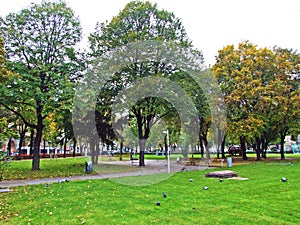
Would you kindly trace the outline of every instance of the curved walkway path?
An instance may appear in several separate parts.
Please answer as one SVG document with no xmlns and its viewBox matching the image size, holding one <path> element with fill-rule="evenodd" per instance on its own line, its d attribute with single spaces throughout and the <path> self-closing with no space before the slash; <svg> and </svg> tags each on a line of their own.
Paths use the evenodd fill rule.
<svg viewBox="0 0 300 225">
<path fill-rule="evenodd" d="M 139 169 L 137 171 L 129 172 L 117 172 L 104 174 L 88 175 L 90 174 L 67 177 L 46 178 L 27 180 L 5 180 L 0 182 L 0 192 L 6 192 L 10 188 L 19 186 L 34 185 L 51 183 L 60 182 L 64 182 L 80 180 L 104 179 L 116 178 L 124 176 L 138 176 L 154 174 L 163 173 L 167 173 L 168 169 L 167 164 L 165 160 L 145 160 L 146 167 L 139 167 L 135 165 L 130 161 L 119 161 L 105 162 L 110 164 L 129 165 L 135 166 Z M 173 161 L 170 161 L 170 172 L 173 173 L 185 170 L 185 171 L 192 170 L 204 170 L 209 168 L 206 166 L 184 166 Z"/>
</svg>

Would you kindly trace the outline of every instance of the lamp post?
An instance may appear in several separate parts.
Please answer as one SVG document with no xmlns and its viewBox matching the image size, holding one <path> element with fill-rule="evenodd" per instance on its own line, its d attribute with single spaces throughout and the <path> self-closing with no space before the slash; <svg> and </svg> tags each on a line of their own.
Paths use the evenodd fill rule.
<svg viewBox="0 0 300 225">
<path fill-rule="evenodd" d="M 166 152 L 167 156 L 168 168 L 168 173 L 170 173 L 170 158 L 169 143 L 169 133 L 168 129 L 165 131 L 162 132 L 165 133 L 167 136 L 167 145 L 168 147 Z"/>
</svg>

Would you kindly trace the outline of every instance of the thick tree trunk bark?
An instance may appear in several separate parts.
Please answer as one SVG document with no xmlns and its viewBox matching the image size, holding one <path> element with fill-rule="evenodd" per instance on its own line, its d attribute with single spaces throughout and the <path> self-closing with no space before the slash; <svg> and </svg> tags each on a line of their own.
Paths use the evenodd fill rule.
<svg viewBox="0 0 300 225">
<path fill-rule="evenodd" d="M 77 142 L 75 136 L 73 139 L 73 157 L 77 156 L 76 155 Z"/>
<path fill-rule="evenodd" d="M 201 155 L 201 158 L 204 158 L 204 148 L 203 143 L 201 137 L 199 137 L 199 143 Z"/>
<path fill-rule="evenodd" d="M 9 157 L 11 154 L 12 138 L 13 137 L 10 137 L 8 142 L 7 149 L 7 153 Z"/>
<path fill-rule="evenodd" d="M 244 136 L 240 136 L 240 143 L 242 150 L 242 156 L 243 160 L 247 160 L 248 159 L 246 153 L 246 143 L 245 145 L 246 141 Z"/>
<path fill-rule="evenodd" d="M 280 145 L 280 150 L 281 160 L 285 160 L 284 147 L 284 143 L 285 135 L 281 135 L 280 138 L 280 143 L 281 147 Z"/>
<path fill-rule="evenodd" d="M 97 165 L 98 164 L 98 160 L 99 146 L 99 141 L 97 141 L 97 137 L 95 137 L 91 139 L 90 142 L 90 146 L 91 160 L 93 165 Z"/>
<path fill-rule="evenodd" d="M 95 143 L 95 141 L 93 140 L 90 141 L 90 146 L 91 158 L 92 164 L 96 164 L 95 151 L 95 146 L 96 148 Z"/>
<path fill-rule="evenodd" d="M 202 136 L 202 138 L 205 150 L 206 158 L 207 161 L 211 160 L 210 159 L 210 154 L 208 146 L 208 142 L 206 136 Z"/>
<path fill-rule="evenodd" d="M 100 146 L 99 148 L 100 142 L 99 144 L 99 140 L 98 138 L 95 142 L 96 146 L 95 145 L 95 150 L 94 154 L 95 158 L 95 163 L 93 164 L 97 165 L 98 164 L 99 154 Z"/>
<path fill-rule="evenodd" d="M 63 157 L 66 158 L 66 151 L 67 145 L 66 147 L 67 143 L 67 139 L 65 136 L 64 141 L 64 145 L 63 150 L 64 148 L 64 153 Z"/>
<path fill-rule="evenodd" d="M 22 146 L 26 143 L 24 143 L 25 141 L 25 137 L 27 129 L 27 128 L 26 124 L 23 128 L 23 126 L 21 126 L 21 130 L 19 134 L 20 134 L 20 140 L 18 148 L 18 154 L 19 152 L 18 159 L 21 159 L 21 150 Z"/>
<path fill-rule="evenodd" d="M 31 128 L 30 139 L 30 153 L 28 154 L 33 155 L 34 141 L 34 137 L 35 129 Z"/>
<path fill-rule="evenodd" d="M 141 166 L 145 166 L 144 157 L 144 152 L 147 139 L 139 139 L 140 153 L 139 160 L 139 164 L 140 168 Z"/>
<path fill-rule="evenodd" d="M 256 155 L 257 159 L 255 160 L 260 161 L 261 159 L 261 139 L 260 138 L 256 138 Z"/>
<path fill-rule="evenodd" d="M 266 152 L 268 144 L 267 141 L 265 133 L 264 136 L 262 138 L 262 158 L 266 159 Z"/>
<path fill-rule="evenodd" d="M 226 136 L 224 135 L 221 146 L 222 157 L 224 160 L 225 156 L 225 146 Z"/>
<path fill-rule="evenodd" d="M 33 157 L 32 164 L 32 171 L 40 170 L 40 146 L 42 138 L 43 128 L 42 108 L 41 106 L 38 106 L 37 109 L 37 124 L 36 135 L 34 143 Z"/>
<path fill-rule="evenodd" d="M 209 161 L 210 159 L 210 154 L 208 146 L 206 144 L 205 148 L 206 156 L 206 160 Z"/>
<path fill-rule="evenodd" d="M 217 152 L 217 158 L 219 159 L 220 158 L 220 154 L 222 150 L 221 149 L 222 142 L 221 137 L 221 131 L 218 127 L 218 137 Z"/>
<path fill-rule="evenodd" d="M 121 141 L 120 146 L 120 155 L 119 160 L 122 161 L 123 149 L 123 141 Z"/>
</svg>

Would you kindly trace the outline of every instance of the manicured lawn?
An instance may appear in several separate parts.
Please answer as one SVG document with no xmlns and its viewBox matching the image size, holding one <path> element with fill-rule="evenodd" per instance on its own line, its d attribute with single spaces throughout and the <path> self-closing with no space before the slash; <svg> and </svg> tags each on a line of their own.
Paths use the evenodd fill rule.
<svg viewBox="0 0 300 225">
<path fill-rule="evenodd" d="M 213 170 L 179 172 L 162 182 L 141 187 L 123 185 L 111 180 L 98 180 L 76 181 L 61 183 L 52 183 L 49 188 L 44 185 L 29 186 L 14 188 L 14 192 L 0 194 L 1 212 L 2 223 L 13 224 L 118 224 L 226 224 L 300 224 L 299 210 L 300 206 L 300 161 L 289 162 L 275 161 L 271 162 L 256 162 L 234 166 L 230 169 L 242 176 L 250 179 L 243 181 L 225 179 L 222 183 L 216 178 L 205 178 L 204 174 Z M 162 175 L 152 175 L 132 178 L 121 177 L 117 179 L 146 179 L 150 180 Z M 287 182 L 281 182 L 281 177 L 289 178 Z M 167 193 L 166 199 L 162 195 L 163 191 Z M 156 201 L 160 201 L 161 206 L 156 206 Z M 204 191 L 204 185 L 210 188 Z"/>
<path fill-rule="evenodd" d="M 48 177 L 70 176 L 84 174 L 85 170 L 85 158 L 81 157 L 74 158 L 69 158 L 47 159 L 41 159 L 40 164 L 40 171 L 31 171 L 32 160 L 28 160 L 12 161 L 8 169 L 8 171 L 4 176 L 4 180 L 15 179 L 32 179 Z"/>
<path fill-rule="evenodd" d="M 28 160 L 12 161 L 9 168 L 7 173 L 5 173 L 4 178 L 5 180 L 16 179 L 33 179 L 49 177 L 63 177 L 68 176 L 81 175 L 85 174 L 85 162 L 90 160 L 89 158 L 81 157 L 74 158 L 69 158 L 47 159 L 41 159 L 40 164 L 40 171 L 31 171 L 32 160 Z M 97 173 L 99 171 L 104 174 L 114 172 L 127 172 L 133 171 L 136 169 L 132 166 L 116 165 L 108 165 L 102 164 L 98 166 L 93 165 L 94 169 L 93 173 Z M 104 157 L 99 157 L 99 162 L 114 161 L 119 161 L 119 156 L 111 157 L 106 156 Z M 145 159 L 152 160 L 165 160 L 165 156 L 145 155 Z M 300 161 L 300 154 L 286 154 L 286 158 L 294 158 Z M 267 157 L 272 159 L 276 158 L 279 159 L 281 155 L 277 154 L 268 154 Z M 129 155 L 124 155 L 122 160 L 129 161 Z M 247 155 L 253 159 L 255 159 L 255 154 L 249 154 Z M 171 157 L 173 159 L 180 155 L 173 154 Z M 194 155 L 195 158 L 199 158 L 202 156 L 198 154 Z M 243 163 L 248 163 L 248 161 L 240 161 Z M 212 155 L 212 159 L 217 156 Z M 101 169 L 97 170 L 97 166 Z M 190 154 L 189 157 L 193 157 Z M 221 164 L 215 164 L 219 166 Z"/>
<path fill-rule="evenodd" d="M 33 179 L 49 177 L 64 177 L 68 176 L 81 175 L 85 174 L 85 162 L 90 160 L 89 158 L 79 157 L 74 158 L 69 158 L 47 159 L 41 159 L 40 164 L 40 171 L 31 171 L 32 160 L 12 161 L 7 171 L 4 176 L 4 180 L 19 179 Z M 116 161 L 120 158 L 116 157 L 112 157 L 108 158 L 107 157 L 101 158 L 99 156 L 99 162 L 103 162 L 99 165 L 93 165 L 93 173 L 96 174 L 100 170 L 102 174 L 118 172 L 129 172 L 137 170 L 136 167 L 120 165 L 116 165 L 102 164 L 110 161 Z"/>
</svg>

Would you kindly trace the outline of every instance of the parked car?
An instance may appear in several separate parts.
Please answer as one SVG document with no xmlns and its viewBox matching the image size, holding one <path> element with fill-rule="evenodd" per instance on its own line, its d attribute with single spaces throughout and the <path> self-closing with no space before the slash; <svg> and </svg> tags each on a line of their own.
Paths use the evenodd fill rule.
<svg viewBox="0 0 300 225">
<path fill-rule="evenodd" d="M 237 155 L 241 156 L 242 154 L 242 148 L 239 146 L 230 146 L 228 149 L 228 154 L 229 154 L 233 156 L 233 155 Z"/>
<path fill-rule="evenodd" d="M 280 148 L 279 150 L 280 146 L 278 145 L 270 145 L 267 151 L 267 152 L 272 153 L 280 153 Z"/>
<path fill-rule="evenodd" d="M 297 144 L 293 145 L 292 146 L 292 150 L 294 154 L 299 153 L 300 153 L 300 144 L 297 145 Z"/>
<path fill-rule="evenodd" d="M 117 154 L 115 155 L 120 154 L 120 150 L 118 149 L 114 149 L 116 150 L 112 150 L 111 153 L 112 155 Z"/>
<path fill-rule="evenodd" d="M 246 151 L 246 153 L 251 153 L 249 154 L 254 153 L 255 153 L 255 150 L 252 148 L 247 148 Z"/>
</svg>

